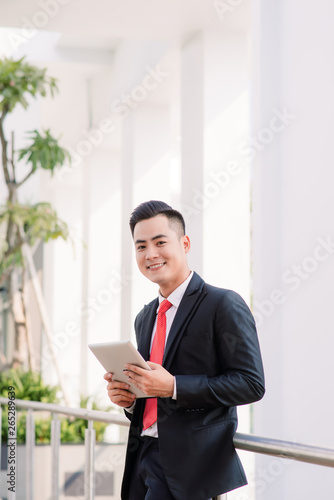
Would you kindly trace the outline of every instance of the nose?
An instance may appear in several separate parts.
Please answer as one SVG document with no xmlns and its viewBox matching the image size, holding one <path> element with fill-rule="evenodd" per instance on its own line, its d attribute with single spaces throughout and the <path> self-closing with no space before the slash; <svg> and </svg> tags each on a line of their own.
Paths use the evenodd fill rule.
<svg viewBox="0 0 334 500">
<path fill-rule="evenodd" d="M 145 256 L 146 260 L 152 260 L 158 257 L 159 255 L 158 248 L 154 245 L 147 245 L 146 249 L 146 253 Z"/>
</svg>

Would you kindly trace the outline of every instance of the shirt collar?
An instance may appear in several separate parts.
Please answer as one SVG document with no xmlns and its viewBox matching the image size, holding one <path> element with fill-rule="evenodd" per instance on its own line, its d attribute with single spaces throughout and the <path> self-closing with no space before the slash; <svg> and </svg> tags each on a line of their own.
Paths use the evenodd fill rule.
<svg viewBox="0 0 334 500">
<path fill-rule="evenodd" d="M 187 288 L 190 281 L 192 277 L 194 272 L 192 270 L 191 272 L 186 280 L 170 294 L 167 298 L 170 303 L 177 308 L 178 308 L 179 305 Z M 162 301 L 166 299 L 166 298 L 161 295 L 160 290 L 159 293 L 159 305 L 157 309 L 157 312 Z"/>
</svg>

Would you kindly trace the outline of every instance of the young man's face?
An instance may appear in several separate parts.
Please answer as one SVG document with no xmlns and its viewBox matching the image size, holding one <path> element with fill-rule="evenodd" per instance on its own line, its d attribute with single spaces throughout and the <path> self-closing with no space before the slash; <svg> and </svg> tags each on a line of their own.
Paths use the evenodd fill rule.
<svg viewBox="0 0 334 500">
<path fill-rule="evenodd" d="M 163 215 L 159 215 L 152 218 L 138 222 L 135 227 L 133 237 L 135 245 L 136 258 L 139 269 L 143 275 L 160 286 L 160 290 L 163 296 L 167 296 L 187 278 L 190 272 L 188 267 L 186 254 L 190 251 L 190 242 L 188 236 L 179 236 L 178 227 L 171 228 L 168 218 Z"/>
</svg>

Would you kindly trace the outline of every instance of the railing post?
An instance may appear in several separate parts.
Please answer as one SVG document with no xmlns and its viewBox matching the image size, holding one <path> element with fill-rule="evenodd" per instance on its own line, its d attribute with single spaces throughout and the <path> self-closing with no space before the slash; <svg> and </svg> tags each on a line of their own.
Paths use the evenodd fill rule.
<svg viewBox="0 0 334 500">
<path fill-rule="evenodd" d="M 95 496 L 95 477 L 94 464 L 95 442 L 95 430 L 93 427 L 93 422 L 91 419 L 88 423 L 88 429 L 85 430 L 85 468 L 84 483 L 85 491 L 84 500 L 94 500 Z"/>
<path fill-rule="evenodd" d="M 51 462 L 51 476 L 52 474 L 51 483 L 51 496 L 52 500 L 58 500 L 59 496 L 59 458 L 60 436 L 60 422 L 56 413 L 52 413 L 53 417 L 51 423 L 51 455 L 52 453 Z"/>
<path fill-rule="evenodd" d="M 0 404 L 0 472 L 1 470 L 1 460 L 2 452 L 1 454 L 2 446 L 2 407 Z"/>
<path fill-rule="evenodd" d="M 26 500 L 34 500 L 34 457 L 35 435 L 35 426 L 33 410 L 29 409 L 28 410 L 26 422 Z"/>
</svg>

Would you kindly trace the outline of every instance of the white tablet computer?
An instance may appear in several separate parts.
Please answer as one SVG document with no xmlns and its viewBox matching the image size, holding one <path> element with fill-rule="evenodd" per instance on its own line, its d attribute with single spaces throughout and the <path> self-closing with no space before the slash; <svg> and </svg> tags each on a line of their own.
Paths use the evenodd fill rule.
<svg viewBox="0 0 334 500">
<path fill-rule="evenodd" d="M 110 342 L 94 344 L 89 344 L 88 346 L 107 372 L 113 373 L 113 380 L 124 382 L 130 385 L 130 391 L 135 394 L 137 398 L 147 398 L 148 396 L 131 383 L 130 384 L 123 372 L 124 366 L 126 363 L 130 363 L 146 369 L 150 370 L 149 366 L 141 355 L 130 341 L 120 341 L 116 342 Z"/>
</svg>

